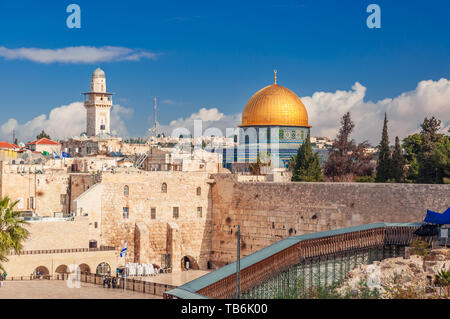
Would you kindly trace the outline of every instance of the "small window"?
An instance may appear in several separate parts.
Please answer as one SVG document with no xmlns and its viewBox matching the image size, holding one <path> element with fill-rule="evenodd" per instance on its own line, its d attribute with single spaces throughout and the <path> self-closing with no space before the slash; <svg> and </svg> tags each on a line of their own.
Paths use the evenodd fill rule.
<svg viewBox="0 0 450 319">
<path fill-rule="evenodd" d="M 179 218 L 179 207 L 173 207 L 173 218 Z"/>
<path fill-rule="evenodd" d="M 196 192 L 197 194 L 197 196 L 201 196 L 201 187 L 198 187 Z"/>
<path fill-rule="evenodd" d="M 105 125 L 100 125 L 100 130 L 105 130 Z"/>
<path fill-rule="evenodd" d="M 126 185 L 124 187 L 124 196 L 128 196 L 129 194 L 129 187 L 130 186 Z"/>
<path fill-rule="evenodd" d="M 66 194 L 60 194 L 60 204 L 62 205 L 66 205 Z"/>
<path fill-rule="evenodd" d="M 95 222 L 94 224 L 94 228 L 98 228 L 98 222 Z"/>
<path fill-rule="evenodd" d="M 151 208 L 151 219 L 156 219 L 156 208 Z"/>
<path fill-rule="evenodd" d="M 161 188 L 161 192 L 163 193 L 167 193 L 167 184 L 165 183 L 163 183 Z"/>
<path fill-rule="evenodd" d="M 30 197 L 28 203 L 29 204 L 28 207 L 29 209 L 33 209 L 35 208 L 35 204 L 34 197 Z"/>
<path fill-rule="evenodd" d="M 89 240 L 89 248 L 97 248 L 97 241 L 95 240 Z"/>
<path fill-rule="evenodd" d="M 124 219 L 128 219 L 129 217 L 129 208 L 127 207 L 123 207 L 123 217 Z"/>
<path fill-rule="evenodd" d="M 197 207 L 197 217 L 201 218 L 202 216 L 202 207 Z"/>
</svg>

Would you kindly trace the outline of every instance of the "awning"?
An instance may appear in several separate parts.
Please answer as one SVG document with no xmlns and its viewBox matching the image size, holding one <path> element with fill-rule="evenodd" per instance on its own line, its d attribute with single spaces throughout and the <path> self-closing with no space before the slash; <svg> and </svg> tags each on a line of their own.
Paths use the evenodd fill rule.
<svg viewBox="0 0 450 319">
<path fill-rule="evenodd" d="M 450 224 L 450 207 L 443 213 L 438 213 L 427 209 L 427 213 L 424 222 L 435 224 L 443 225 L 444 224 Z"/>
</svg>

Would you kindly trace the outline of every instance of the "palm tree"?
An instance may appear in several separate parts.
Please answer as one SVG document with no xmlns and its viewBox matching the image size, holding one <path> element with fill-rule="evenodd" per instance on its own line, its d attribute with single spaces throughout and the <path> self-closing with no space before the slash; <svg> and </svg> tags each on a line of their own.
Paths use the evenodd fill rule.
<svg viewBox="0 0 450 319">
<path fill-rule="evenodd" d="M 7 197 L 5 197 L 0 200 L 0 262 L 4 262 L 8 261 L 6 255 L 9 250 L 13 250 L 19 252 L 22 248 L 22 242 L 29 236 L 29 231 L 23 227 L 28 223 L 19 217 L 20 212 L 15 211 L 14 207 L 19 201 L 13 202 Z M 0 264 L 0 271 L 6 272 L 1 263 Z"/>
</svg>

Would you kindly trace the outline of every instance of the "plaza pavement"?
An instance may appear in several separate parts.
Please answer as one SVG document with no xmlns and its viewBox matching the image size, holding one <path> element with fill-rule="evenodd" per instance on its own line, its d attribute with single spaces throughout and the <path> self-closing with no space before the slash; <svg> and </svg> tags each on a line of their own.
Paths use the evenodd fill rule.
<svg viewBox="0 0 450 319">
<path fill-rule="evenodd" d="M 58 280 L 35 280 L 31 281 L 4 281 L 2 287 L 0 287 L 0 300 L 3 299 L 160 299 L 163 297 L 126 290 L 109 288 L 104 288 L 100 285 L 97 285 L 82 283 L 80 288 L 68 288 L 66 281 Z"/>
</svg>

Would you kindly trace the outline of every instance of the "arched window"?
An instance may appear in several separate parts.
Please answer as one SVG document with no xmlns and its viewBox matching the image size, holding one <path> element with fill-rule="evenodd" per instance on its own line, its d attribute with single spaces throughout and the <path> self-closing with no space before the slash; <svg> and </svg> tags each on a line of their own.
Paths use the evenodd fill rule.
<svg viewBox="0 0 450 319">
<path fill-rule="evenodd" d="M 161 188 L 161 192 L 163 193 L 167 193 L 167 184 L 165 183 L 163 183 Z"/>
<path fill-rule="evenodd" d="M 197 187 L 196 194 L 197 192 L 197 196 L 200 196 L 201 194 L 201 187 Z"/>
<path fill-rule="evenodd" d="M 124 196 L 128 196 L 129 194 L 129 187 L 130 186 L 126 185 L 124 187 Z"/>
</svg>

